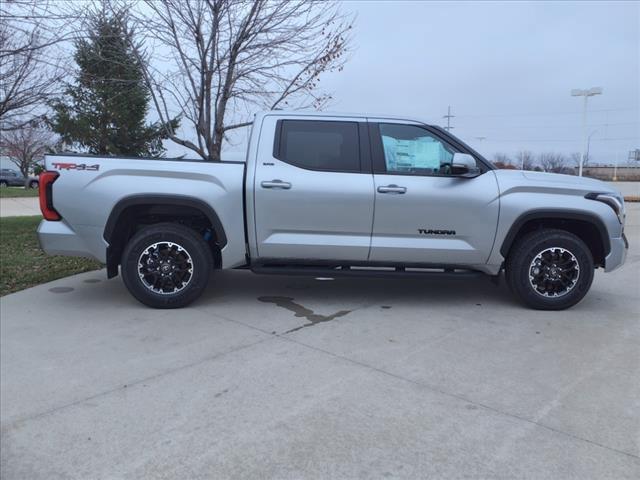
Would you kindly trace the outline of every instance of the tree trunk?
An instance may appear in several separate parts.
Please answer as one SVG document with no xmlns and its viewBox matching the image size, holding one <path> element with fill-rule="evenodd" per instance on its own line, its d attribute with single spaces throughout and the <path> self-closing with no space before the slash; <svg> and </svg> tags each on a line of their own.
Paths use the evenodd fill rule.
<svg viewBox="0 0 640 480">
<path fill-rule="evenodd" d="M 212 161 L 220 161 L 221 159 L 221 151 L 222 139 L 221 137 L 219 142 L 218 140 L 218 136 L 216 133 L 216 141 L 212 146 L 212 147 L 209 151 L 209 160 Z"/>
</svg>

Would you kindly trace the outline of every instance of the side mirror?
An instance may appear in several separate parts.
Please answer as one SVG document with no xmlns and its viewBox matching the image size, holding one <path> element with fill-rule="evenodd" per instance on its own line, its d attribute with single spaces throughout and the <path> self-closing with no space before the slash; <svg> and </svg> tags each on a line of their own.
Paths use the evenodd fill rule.
<svg viewBox="0 0 640 480">
<path fill-rule="evenodd" d="M 454 153 L 452 161 L 452 175 L 465 178 L 473 178 L 479 176 L 481 172 L 477 165 L 475 158 L 469 154 L 463 153 Z"/>
</svg>

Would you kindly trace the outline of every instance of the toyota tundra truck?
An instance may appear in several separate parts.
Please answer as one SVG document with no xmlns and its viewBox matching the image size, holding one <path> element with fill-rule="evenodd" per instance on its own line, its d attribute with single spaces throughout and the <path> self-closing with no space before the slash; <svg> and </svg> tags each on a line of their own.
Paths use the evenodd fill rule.
<svg viewBox="0 0 640 480">
<path fill-rule="evenodd" d="M 47 254 L 91 257 L 103 263 L 109 279 L 120 274 L 130 293 L 141 302 L 155 308 L 179 308 L 196 300 L 204 291 L 212 273 L 218 269 L 247 269 L 260 274 L 415 277 L 486 275 L 496 278 L 504 271 L 507 284 L 522 303 L 535 309 L 558 310 L 573 306 L 587 294 L 597 268 L 612 271 L 624 263 L 628 247 L 624 233 L 625 209 L 622 195 L 601 181 L 573 176 L 526 171 L 498 170 L 477 152 L 442 128 L 399 117 L 270 111 L 255 115 L 245 161 L 218 161 L 55 155 L 45 157 L 46 171 L 40 176 L 40 204 L 44 218 L 38 228 L 39 242 Z"/>
</svg>

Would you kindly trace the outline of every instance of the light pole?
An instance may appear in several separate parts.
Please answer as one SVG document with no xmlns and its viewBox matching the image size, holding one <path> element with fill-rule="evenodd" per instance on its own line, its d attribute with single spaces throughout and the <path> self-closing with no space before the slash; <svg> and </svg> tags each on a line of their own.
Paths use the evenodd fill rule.
<svg viewBox="0 0 640 480">
<path fill-rule="evenodd" d="M 587 116 L 587 103 L 588 97 L 602 94 L 603 90 L 601 87 L 593 87 L 589 89 L 575 89 L 571 90 L 571 96 L 580 96 L 584 97 L 583 110 L 582 126 L 583 134 L 583 145 L 580 159 L 579 170 L 579 176 L 582 176 L 583 172 L 583 165 L 587 147 L 588 141 L 586 120 Z"/>
<path fill-rule="evenodd" d="M 586 152 L 583 163 L 583 165 L 585 161 L 588 162 L 590 158 L 590 142 L 593 135 L 599 131 L 597 130 L 593 130 L 588 136 Z"/>
</svg>

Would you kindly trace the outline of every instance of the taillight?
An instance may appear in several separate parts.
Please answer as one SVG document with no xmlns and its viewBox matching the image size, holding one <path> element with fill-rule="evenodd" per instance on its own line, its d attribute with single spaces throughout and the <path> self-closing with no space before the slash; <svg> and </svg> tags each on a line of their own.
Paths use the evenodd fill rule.
<svg viewBox="0 0 640 480">
<path fill-rule="evenodd" d="M 55 209 L 53 206 L 52 191 L 52 185 L 59 175 L 59 172 L 45 171 L 39 175 L 39 203 L 42 214 L 45 220 L 54 221 L 61 220 L 61 216 Z"/>
</svg>

